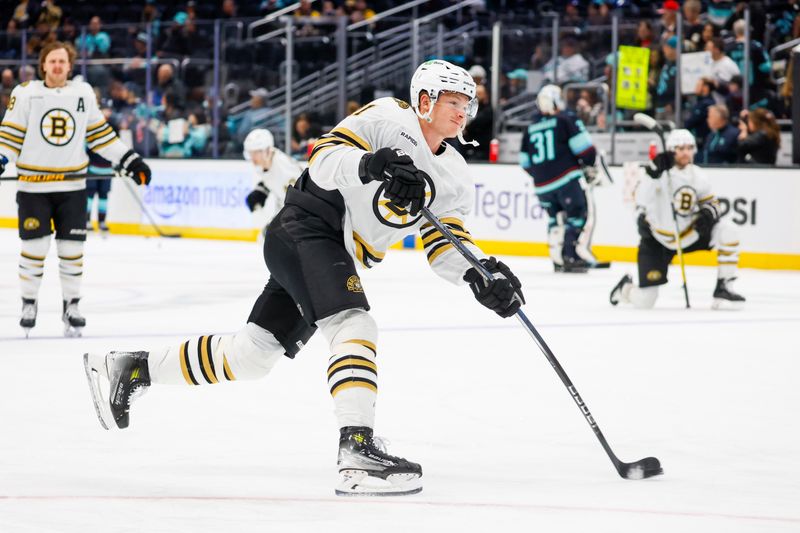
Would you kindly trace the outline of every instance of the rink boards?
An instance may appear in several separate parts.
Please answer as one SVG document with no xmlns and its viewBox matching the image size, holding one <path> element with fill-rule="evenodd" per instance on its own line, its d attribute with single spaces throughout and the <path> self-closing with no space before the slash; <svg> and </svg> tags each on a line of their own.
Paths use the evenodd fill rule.
<svg viewBox="0 0 800 533">
<path fill-rule="evenodd" d="M 243 200 L 253 186 L 255 179 L 248 162 L 240 161 L 188 160 L 149 160 L 154 176 L 151 186 L 135 188 L 126 180 L 113 179 L 108 208 L 109 225 L 113 233 L 155 235 L 150 217 L 165 231 L 180 233 L 183 237 L 246 240 L 256 240 L 260 220 L 247 210 Z M 726 218 L 737 226 L 742 242 L 741 267 L 800 270 L 800 215 L 795 205 L 800 195 L 800 182 L 797 169 L 732 168 L 705 168 Z M 535 256 L 547 256 L 546 234 L 547 216 L 537 201 L 529 176 L 516 165 L 470 165 L 475 187 L 473 211 L 467 222 L 468 228 L 487 253 Z M 593 189 L 597 217 L 592 246 L 599 259 L 613 261 L 635 261 L 638 238 L 633 207 L 626 199 L 626 173 L 636 173 L 635 168 L 611 167 L 614 183 Z M 5 181 L 0 188 L 0 227 L 16 228 L 15 183 Z M 707 265 L 716 264 L 715 254 L 695 253 L 687 256 L 687 264 Z M 400 246 L 421 248 L 418 237 L 405 240 Z M 13 164 L 4 175 L 14 175 Z"/>
</svg>

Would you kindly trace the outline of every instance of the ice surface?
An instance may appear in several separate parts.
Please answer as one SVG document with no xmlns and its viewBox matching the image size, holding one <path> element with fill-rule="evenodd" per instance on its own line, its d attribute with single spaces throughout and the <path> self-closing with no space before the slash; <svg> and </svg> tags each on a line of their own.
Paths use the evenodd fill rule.
<svg viewBox="0 0 800 533">
<path fill-rule="evenodd" d="M 475 303 L 467 288 L 450 286 L 431 273 L 422 253 L 391 251 L 384 264 L 362 276 L 380 331 L 379 354 L 380 381 L 377 432 L 393 441 L 389 450 L 424 465 L 424 490 L 420 495 L 390 499 L 342 499 L 334 496 L 337 431 L 326 383 L 327 347 L 316 337 L 295 361 L 285 360 L 265 380 L 203 387 L 155 386 L 134 405 L 129 431 L 103 431 L 96 419 L 81 362 L 85 350 L 152 349 L 200 334 L 231 332 L 242 326 L 267 277 L 257 245 L 250 243 L 92 236 L 87 245 L 82 310 L 88 322 L 83 339 L 63 339 L 55 249 L 50 250 L 41 294 L 38 324 L 27 341 L 17 324 L 20 307 L 17 268 L 19 245 L 15 230 L 0 231 L 0 532 L 233 532 L 446 531 L 739 532 L 800 531 L 800 386 L 800 353 L 794 332 L 800 327 L 800 274 L 793 272 L 742 270 L 737 289 L 749 299 L 742 312 L 710 311 L 716 270 L 697 266 L 687 269 L 694 309 L 685 311 L 677 268 L 652 312 L 610 307 L 607 293 L 625 271 L 635 272 L 635 264 L 621 264 L 585 275 L 554 275 L 546 259 L 504 258 L 524 282 L 527 312 L 565 368 L 618 456 L 625 462 L 656 455 L 666 475 L 638 482 L 620 479 L 554 371 L 516 320 L 501 320 Z"/>
</svg>

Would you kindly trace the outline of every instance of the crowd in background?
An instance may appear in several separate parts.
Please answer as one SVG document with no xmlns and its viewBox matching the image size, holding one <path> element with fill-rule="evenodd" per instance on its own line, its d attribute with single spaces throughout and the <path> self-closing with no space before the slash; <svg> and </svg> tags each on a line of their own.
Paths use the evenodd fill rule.
<svg viewBox="0 0 800 533">
<path fill-rule="evenodd" d="M 209 156 L 214 111 L 222 118 L 216 132 L 223 156 L 237 156 L 246 133 L 255 127 L 268 127 L 283 137 L 283 121 L 270 123 L 270 94 L 286 82 L 281 43 L 255 44 L 225 32 L 225 77 L 239 81 L 220 94 L 220 106 L 215 111 L 212 79 L 213 19 L 254 21 L 291 3 L 285 0 L 141 1 L 101 5 L 83 0 L 21 0 L 0 6 L 0 21 L 7 29 L 0 37 L 0 65 L 9 60 L 0 77 L 0 106 L 4 109 L 14 85 L 35 78 L 35 59 L 42 46 L 56 39 L 73 43 L 81 56 L 97 61 L 87 67 L 74 70 L 99 90 L 99 100 L 117 129 L 126 132 L 135 149 L 146 156 L 177 157 Z M 501 105 L 556 79 L 559 85 L 595 81 L 611 86 L 611 16 L 613 9 L 622 9 L 624 21 L 635 23 L 635 29 L 620 32 L 620 43 L 650 49 L 648 113 L 665 120 L 674 118 L 677 41 L 676 21 L 679 10 L 683 16 L 682 51 L 709 51 L 713 61 L 707 76 L 699 81 L 694 94 L 682 97 L 680 113 L 686 126 L 698 137 L 698 160 L 709 163 L 738 161 L 773 162 L 779 141 L 778 119 L 790 117 L 792 88 L 785 58 L 773 63 L 767 50 L 800 36 L 800 0 L 750 1 L 750 109 L 743 109 L 744 3 L 721 0 L 648 1 L 644 0 L 573 0 L 566 2 L 487 1 L 473 13 L 487 28 L 492 20 L 502 20 L 535 29 L 548 27 L 555 12 L 560 18 L 558 61 L 553 58 L 551 37 L 545 33 L 504 49 L 499 98 Z M 385 1 L 346 0 L 302 1 L 295 15 L 297 76 L 318 70 L 336 60 L 335 49 L 326 38 L 336 30 L 325 17 L 346 16 L 350 23 L 368 20 L 396 3 Z M 463 147 L 468 158 L 487 159 L 495 117 L 490 106 L 488 37 L 475 39 L 471 56 L 448 58 L 468 67 L 478 82 L 479 113 L 467 127 L 465 138 L 479 141 L 480 147 Z M 587 87 L 566 91 L 567 104 L 592 129 L 607 130 L 610 120 L 609 95 Z M 294 117 L 290 151 L 298 158 L 306 157 L 309 143 L 337 117 L 314 111 Z M 419 13 L 431 12 L 456 2 L 441 0 L 426 4 Z M 376 94 L 371 89 L 358 96 L 362 104 Z M 406 88 L 397 87 L 393 94 L 405 98 Z M 148 60 L 150 64 L 150 93 L 146 93 Z"/>
</svg>

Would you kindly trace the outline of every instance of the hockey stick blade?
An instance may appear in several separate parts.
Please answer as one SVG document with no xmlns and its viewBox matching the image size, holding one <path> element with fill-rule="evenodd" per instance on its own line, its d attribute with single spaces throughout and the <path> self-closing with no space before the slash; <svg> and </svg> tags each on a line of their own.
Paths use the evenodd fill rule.
<svg viewBox="0 0 800 533">
<path fill-rule="evenodd" d="M 625 479 L 634 480 L 639 480 L 664 474 L 659 460 L 654 457 L 648 457 L 632 463 L 626 463 L 619 461 L 615 465 L 620 476 Z"/>
</svg>

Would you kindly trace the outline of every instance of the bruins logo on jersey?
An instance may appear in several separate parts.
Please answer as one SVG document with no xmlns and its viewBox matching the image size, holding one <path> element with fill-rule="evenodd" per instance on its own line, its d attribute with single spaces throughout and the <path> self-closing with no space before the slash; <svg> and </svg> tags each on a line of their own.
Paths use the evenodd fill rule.
<svg viewBox="0 0 800 533">
<path fill-rule="evenodd" d="M 363 288 L 361 284 L 360 279 L 357 275 L 351 275 L 346 282 L 346 287 L 348 291 L 356 293 L 364 293 Z"/>
<path fill-rule="evenodd" d="M 411 226 L 420 219 L 421 215 L 415 217 L 411 217 L 410 213 L 404 208 L 399 207 L 382 195 L 386 184 L 381 184 L 377 190 L 373 198 L 373 212 L 377 219 L 384 225 L 396 228 L 402 228 Z M 429 207 L 435 199 L 436 193 L 435 187 L 432 179 L 426 175 L 425 178 L 427 184 L 426 191 L 426 199 L 425 206 Z"/>
<path fill-rule="evenodd" d="M 28 217 L 23 222 L 23 227 L 25 230 L 32 231 L 37 229 L 40 227 L 40 223 L 38 219 L 33 217 Z"/>
<path fill-rule="evenodd" d="M 44 114 L 40 123 L 40 128 L 41 136 L 50 144 L 56 146 L 63 146 L 69 143 L 72 139 L 75 133 L 76 125 L 74 118 L 67 110 L 60 108 L 56 108 L 48 111 Z"/>
<path fill-rule="evenodd" d="M 676 213 L 680 216 L 686 217 L 690 216 L 694 213 L 697 202 L 697 194 L 694 188 L 687 185 L 685 185 L 676 190 L 673 196 L 673 205 Z"/>
<path fill-rule="evenodd" d="M 400 99 L 396 98 L 394 98 L 394 100 L 400 108 L 405 110 L 406 109 L 410 108 L 410 105 L 406 102 Z"/>
</svg>

